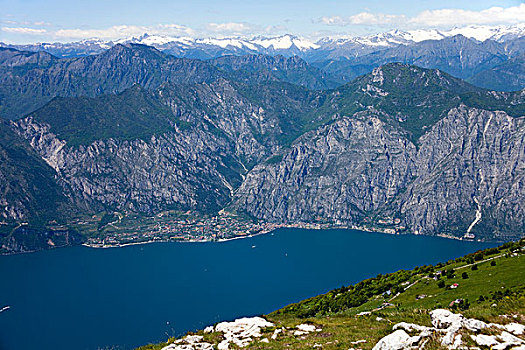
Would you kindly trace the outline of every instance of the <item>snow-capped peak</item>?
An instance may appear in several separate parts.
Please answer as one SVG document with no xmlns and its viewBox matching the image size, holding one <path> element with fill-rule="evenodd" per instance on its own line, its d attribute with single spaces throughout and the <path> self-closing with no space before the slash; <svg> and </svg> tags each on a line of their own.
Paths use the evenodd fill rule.
<svg viewBox="0 0 525 350">
<path fill-rule="evenodd" d="M 133 43 L 146 45 L 151 46 L 160 46 L 165 45 L 171 43 L 179 43 L 189 45 L 194 42 L 194 39 L 187 37 L 177 37 L 162 35 L 150 35 L 145 32 L 142 36 L 118 41 L 118 43 L 129 43 L 129 42 Z"/>
<path fill-rule="evenodd" d="M 256 50 L 257 48 L 250 41 L 240 38 L 208 38 L 204 39 L 199 39 L 195 40 L 195 43 L 200 44 L 207 45 L 218 46 L 222 48 L 235 47 L 240 49 L 247 48 L 250 50 Z"/>
<path fill-rule="evenodd" d="M 282 36 L 270 38 L 261 38 L 253 39 L 252 42 L 267 49 L 271 47 L 275 50 L 280 50 L 289 49 L 294 46 L 301 50 L 314 49 L 320 47 L 316 44 L 301 38 L 287 34 Z"/>
<path fill-rule="evenodd" d="M 439 31 L 434 29 L 429 30 L 413 30 L 404 32 L 400 31 L 397 31 L 397 35 L 407 41 L 419 42 L 427 40 L 439 40 L 444 39 L 445 35 Z"/>
<path fill-rule="evenodd" d="M 32 51 L 46 50 L 60 57 L 67 57 L 99 53 L 117 44 L 136 43 L 155 47 L 160 50 L 181 57 L 204 58 L 224 55 L 263 54 L 272 55 L 278 53 L 286 56 L 299 55 L 308 55 L 318 57 L 314 52 L 320 48 L 325 55 L 330 52 L 331 57 L 352 57 L 400 45 L 409 45 L 428 40 L 439 40 L 456 35 L 460 35 L 480 41 L 491 40 L 502 42 L 519 38 L 525 36 L 525 22 L 510 26 L 470 26 L 446 30 L 428 29 L 406 30 L 397 30 L 360 37 L 354 36 L 342 36 L 322 38 L 315 43 L 303 38 L 288 34 L 274 37 L 255 37 L 251 38 L 237 37 L 194 38 L 144 34 L 140 36 L 114 41 L 106 41 L 98 39 L 91 39 L 68 43 L 42 43 L 22 45 L 12 45 L 0 43 L 0 46 L 7 46 Z"/>
<path fill-rule="evenodd" d="M 525 36 L 525 23 L 508 26 L 473 26 L 475 25 L 447 30 L 428 29 L 406 30 L 408 31 L 397 30 L 360 37 L 350 36 L 341 36 L 338 38 L 323 38 L 317 42 L 320 46 L 334 44 L 338 45 L 351 44 L 358 44 L 373 47 L 387 47 L 402 44 L 407 44 L 420 42 L 428 40 L 441 40 L 447 37 L 458 35 L 462 35 L 466 37 L 480 41 L 493 40 L 501 42 L 514 39 Z"/>
<path fill-rule="evenodd" d="M 479 41 L 492 40 L 499 41 L 503 41 L 520 37 L 525 35 L 525 23 L 521 23 L 516 25 L 508 26 L 479 26 L 473 25 L 465 27 L 459 28 L 455 28 L 451 30 L 444 32 L 446 36 L 451 36 L 460 34 L 466 37 L 475 39 Z"/>
</svg>

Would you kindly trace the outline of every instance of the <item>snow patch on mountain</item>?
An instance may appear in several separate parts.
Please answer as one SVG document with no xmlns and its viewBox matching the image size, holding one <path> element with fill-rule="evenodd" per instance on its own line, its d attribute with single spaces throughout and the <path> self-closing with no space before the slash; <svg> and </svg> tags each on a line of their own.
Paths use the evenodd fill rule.
<svg viewBox="0 0 525 350">
<path fill-rule="evenodd" d="M 197 52 L 205 52 L 204 56 L 213 57 L 231 54 L 239 55 L 246 54 L 281 54 L 288 56 L 315 53 L 316 50 L 327 51 L 337 50 L 343 57 L 347 55 L 354 56 L 400 45 L 409 45 L 428 40 L 439 40 L 456 35 L 460 35 L 480 41 L 491 40 L 502 42 L 519 38 L 525 36 L 525 23 L 509 26 L 468 26 L 449 30 L 425 29 L 410 30 L 406 31 L 396 30 L 362 37 L 348 36 L 326 37 L 314 42 L 303 38 L 288 34 L 275 37 L 256 37 L 252 38 L 234 37 L 206 38 L 175 37 L 171 36 L 145 34 L 141 36 L 114 41 L 105 41 L 98 39 L 91 39 L 70 43 L 41 43 L 25 45 L 9 45 L 0 43 L 0 47 L 11 47 L 22 50 L 33 51 L 45 50 L 61 57 L 82 56 L 101 52 L 108 49 L 118 43 L 136 43 L 155 47 L 184 58 L 189 51 L 191 57 Z"/>
<path fill-rule="evenodd" d="M 315 49 L 320 47 L 319 45 L 298 37 L 290 35 L 284 35 L 279 37 L 269 38 L 262 38 L 254 39 L 252 42 L 267 49 L 271 47 L 275 50 L 289 49 L 294 46 L 301 50 Z"/>
</svg>

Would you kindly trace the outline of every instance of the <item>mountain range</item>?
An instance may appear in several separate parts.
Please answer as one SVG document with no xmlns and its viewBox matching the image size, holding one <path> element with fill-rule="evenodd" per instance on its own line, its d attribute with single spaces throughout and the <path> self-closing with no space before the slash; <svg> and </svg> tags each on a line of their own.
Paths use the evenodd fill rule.
<svg viewBox="0 0 525 350">
<path fill-rule="evenodd" d="M 345 84 L 346 80 L 297 56 L 269 55 L 228 55 L 210 59 L 180 58 L 147 45 L 127 43 L 116 45 L 98 54 L 63 59 L 46 52 L 0 48 L 0 114 L 4 119 L 0 125 L 0 202 L 3 207 L 0 237 L 5 252 L 24 251 L 24 243 L 16 238 L 30 236 L 45 248 L 53 225 L 70 225 L 72 219 L 112 211 L 153 215 L 169 210 L 215 213 L 222 209 L 262 221 L 282 223 L 306 222 L 379 227 L 401 233 L 434 234 L 490 240 L 508 240 L 523 236 L 525 221 L 523 202 L 525 195 L 525 92 L 496 92 L 471 84 L 440 69 L 424 68 L 398 61 L 406 46 L 393 47 L 385 65 L 378 58 L 368 72 Z M 520 51 L 521 40 L 475 42 L 459 35 L 436 41 L 420 41 L 418 48 L 431 44 L 432 50 L 417 63 L 439 64 L 432 57 L 443 57 L 460 47 L 481 54 L 458 62 L 479 74 L 490 68 L 499 85 L 507 81 L 498 63 L 482 53 L 506 47 L 508 54 Z M 73 231 L 66 231 L 64 241 L 79 241 Z M 477 60 L 478 66 L 464 63 Z"/>
<path fill-rule="evenodd" d="M 439 40 L 449 37 L 460 35 L 479 42 L 489 40 L 497 42 L 506 42 L 525 36 L 525 25 L 519 24 L 510 26 L 472 26 L 457 28 L 450 30 L 423 29 L 406 31 L 396 30 L 362 37 L 348 36 L 326 37 L 313 41 L 288 34 L 274 37 L 264 37 L 260 36 L 251 38 L 239 37 L 226 37 L 197 39 L 189 37 L 177 37 L 162 35 L 150 35 L 146 33 L 141 36 L 109 41 L 94 38 L 70 43 L 43 43 L 19 45 L 1 43 L 1 47 L 10 47 L 27 51 L 46 51 L 58 57 L 68 57 L 83 56 L 102 52 L 117 44 L 133 43 L 151 46 L 179 57 L 199 58 L 203 59 L 235 54 L 241 55 L 252 54 L 264 54 L 268 55 L 279 54 L 286 56 L 298 55 L 303 58 L 310 57 L 310 52 L 318 51 L 332 51 L 337 48 L 350 50 L 354 49 L 356 53 L 369 52 L 374 48 L 384 48 L 396 46 L 402 44 L 407 45 L 429 40 Z"/>
<path fill-rule="evenodd" d="M 518 63 L 525 52 L 524 46 L 525 26 L 521 24 L 511 26 L 471 26 L 444 31 L 434 30 L 392 31 L 364 37 L 328 37 L 313 41 L 288 34 L 276 37 L 232 38 L 213 38 L 199 39 L 145 34 L 141 36 L 114 41 L 108 41 L 93 39 L 69 43 L 45 43 L 22 45 L 11 45 L 0 43 L 0 47 L 13 48 L 19 50 L 37 52 L 47 52 L 57 57 L 79 57 L 102 53 L 117 44 L 140 44 L 154 47 L 163 52 L 179 58 L 188 58 L 206 60 L 227 56 L 261 55 L 290 57 L 297 56 L 328 74 L 336 81 L 349 82 L 360 75 L 365 74 L 382 65 L 392 62 L 399 62 L 417 65 L 426 68 L 437 68 L 454 76 L 468 80 L 474 84 L 491 89 L 509 91 L 518 90 L 525 86 L 523 65 Z M 509 76 L 505 84 L 496 81 L 493 69 L 498 69 L 498 76 L 502 74 Z"/>
</svg>

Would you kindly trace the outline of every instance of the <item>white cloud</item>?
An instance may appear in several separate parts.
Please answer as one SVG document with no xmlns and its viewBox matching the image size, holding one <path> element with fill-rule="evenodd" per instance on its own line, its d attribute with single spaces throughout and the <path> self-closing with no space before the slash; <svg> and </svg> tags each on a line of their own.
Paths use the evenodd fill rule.
<svg viewBox="0 0 525 350">
<path fill-rule="evenodd" d="M 40 26 L 52 26 L 52 24 L 48 22 L 42 21 L 36 21 L 38 22 L 33 22 L 33 25 Z"/>
<path fill-rule="evenodd" d="M 421 12 L 415 16 L 409 17 L 403 15 L 363 12 L 355 15 L 344 17 L 339 16 L 323 17 L 318 21 L 325 24 L 342 26 L 349 25 L 396 25 L 407 26 L 430 27 L 445 27 L 476 24 L 480 25 L 495 24 L 515 24 L 525 22 L 525 3 L 520 5 L 506 8 L 500 7 L 494 7 L 479 11 L 475 11 L 459 9 L 450 9 L 428 10 Z"/>
<path fill-rule="evenodd" d="M 193 36 L 195 32 L 190 28 L 181 25 L 173 24 L 160 24 L 155 26 L 145 26 L 123 25 L 114 26 L 103 29 L 80 29 L 76 28 L 72 29 L 62 29 L 55 32 L 54 36 L 58 38 L 78 39 L 95 38 L 110 40 L 126 38 L 134 36 L 139 36 L 145 33 L 156 35 Z"/>
<path fill-rule="evenodd" d="M 244 36 L 264 33 L 268 35 L 272 35 L 284 32 L 287 28 L 283 26 L 274 26 L 270 25 L 265 27 L 259 25 L 243 22 L 229 22 L 225 23 L 209 23 L 198 31 L 182 25 L 176 24 L 159 24 L 152 26 L 126 25 L 116 25 L 105 28 L 68 28 L 53 30 L 49 28 L 43 29 L 21 28 L 12 26 L 0 28 L 5 32 L 31 34 L 47 34 L 52 40 L 63 41 L 73 41 L 85 39 L 96 38 L 104 40 L 115 40 L 126 39 L 132 37 L 138 37 L 146 33 L 153 35 L 159 35 L 183 37 L 197 37 L 216 36 L 221 37 L 240 36 Z M 46 21 L 37 23 L 42 26 L 49 25 Z"/>
<path fill-rule="evenodd" d="M 242 34 L 251 32 L 256 28 L 252 25 L 247 23 L 241 22 L 229 22 L 227 23 L 210 23 L 207 25 L 207 29 L 212 32 L 216 33 L 231 34 Z"/>
<path fill-rule="evenodd" d="M 199 34 L 224 37 L 239 36 L 259 35 L 263 34 L 268 35 L 275 35 L 285 33 L 287 30 L 286 26 L 282 25 L 269 25 L 265 26 L 244 22 L 229 22 L 225 23 L 208 23 L 206 26 L 206 31 Z"/>
<path fill-rule="evenodd" d="M 521 22 L 525 22 L 525 3 L 521 5 L 507 8 L 495 7 L 479 11 L 473 11 L 458 9 L 445 9 L 428 11 L 423 11 L 415 17 L 410 19 L 411 23 L 430 26 L 449 26 L 475 24 L 516 24 Z"/>
<path fill-rule="evenodd" d="M 390 24 L 397 23 L 406 18 L 402 15 L 392 15 L 379 13 L 375 14 L 367 12 L 363 12 L 358 14 L 347 17 L 336 16 L 330 17 L 323 17 L 320 21 L 325 24 L 330 25 L 375 25 Z"/>
<path fill-rule="evenodd" d="M 10 33 L 20 34 L 39 35 L 46 34 L 48 30 L 43 29 L 39 29 L 23 27 L 1 27 L 2 31 Z"/>
</svg>

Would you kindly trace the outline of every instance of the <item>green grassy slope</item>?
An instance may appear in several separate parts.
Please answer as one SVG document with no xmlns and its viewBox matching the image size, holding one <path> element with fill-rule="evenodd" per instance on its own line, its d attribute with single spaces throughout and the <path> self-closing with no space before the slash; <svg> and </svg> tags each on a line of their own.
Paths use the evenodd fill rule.
<svg viewBox="0 0 525 350">
<path fill-rule="evenodd" d="M 433 266 L 418 267 L 409 271 L 400 271 L 386 275 L 382 275 L 360 282 L 353 286 L 344 287 L 285 307 L 264 317 L 276 325 L 266 330 L 262 337 L 269 339 L 275 329 L 284 327 L 288 330 L 300 324 L 312 324 L 323 331 L 295 337 L 292 332 L 288 331 L 268 343 L 253 341 L 246 349 L 347 349 L 351 348 L 370 349 L 383 337 L 391 333 L 393 325 L 400 322 L 410 322 L 431 327 L 429 312 L 437 308 L 448 308 L 455 312 L 487 322 L 494 322 L 504 324 L 511 322 L 525 323 L 525 239 L 517 243 L 510 243 Z M 219 333 L 204 334 L 201 330 L 196 333 L 204 336 L 206 341 L 216 344 L 222 339 Z M 167 343 L 145 345 L 139 350 L 162 349 Z M 441 345 L 433 338 L 424 349 L 442 349 Z M 463 303 L 449 306 L 455 299 L 464 299 Z M 463 337 L 468 345 L 472 345 L 469 337 Z M 455 283 L 459 285 L 456 289 L 449 288 Z M 367 340 L 356 345 L 357 340 Z M 440 280 L 444 283 L 445 287 L 440 287 Z M 462 276 L 465 271 L 468 276 Z M 168 343 L 174 342 L 171 338 Z"/>
<path fill-rule="evenodd" d="M 333 115 L 352 115 L 357 112 L 372 107 L 381 112 L 378 116 L 384 121 L 407 132 L 411 140 L 415 142 L 431 127 L 445 116 L 451 109 L 463 104 L 469 107 L 491 110 L 501 110 L 516 118 L 525 114 L 524 105 L 519 92 L 509 93 L 493 93 L 489 91 L 475 86 L 436 69 L 427 69 L 415 66 L 398 63 L 392 63 L 382 66 L 373 72 L 359 77 L 347 84 L 327 93 L 323 104 L 306 117 L 310 122 L 306 127 L 314 127 L 320 124 L 326 123 L 333 119 Z"/>
<path fill-rule="evenodd" d="M 64 139 L 71 145 L 85 145 L 97 140 L 112 138 L 130 140 L 141 138 L 147 138 L 154 134 L 161 134 L 170 129 L 169 120 L 176 121 L 169 108 L 161 104 L 148 92 L 138 85 L 134 86 L 117 95 L 112 94 L 95 97 L 63 97 L 55 98 L 45 106 L 29 115 L 38 121 L 50 124 L 52 132 L 56 134 L 59 138 Z"/>
</svg>

